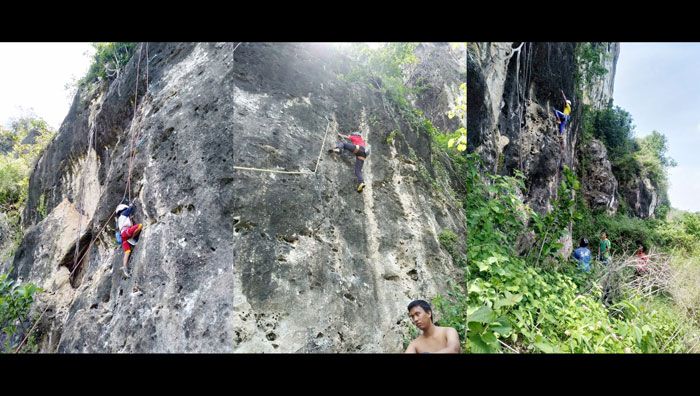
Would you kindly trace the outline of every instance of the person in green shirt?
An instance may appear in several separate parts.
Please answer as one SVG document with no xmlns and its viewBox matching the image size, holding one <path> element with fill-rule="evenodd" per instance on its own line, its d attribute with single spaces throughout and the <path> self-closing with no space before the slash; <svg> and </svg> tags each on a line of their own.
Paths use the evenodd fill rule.
<svg viewBox="0 0 700 396">
<path fill-rule="evenodd" d="M 598 255 L 598 259 L 602 262 L 607 265 L 610 259 L 611 255 L 610 253 L 611 243 L 607 236 L 606 232 L 602 232 L 599 247 Z"/>
</svg>

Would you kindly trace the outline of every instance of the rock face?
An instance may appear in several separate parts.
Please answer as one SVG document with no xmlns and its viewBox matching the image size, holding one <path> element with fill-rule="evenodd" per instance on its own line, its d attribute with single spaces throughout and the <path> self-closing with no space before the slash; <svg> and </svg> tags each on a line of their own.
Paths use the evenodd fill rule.
<svg viewBox="0 0 700 396">
<path fill-rule="evenodd" d="M 589 85 L 583 87 L 583 93 L 584 95 L 583 102 L 595 108 L 603 108 L 611 101 L 614 90 L 614 80 L 616 72 L 616 66 L 620 51 L 620 47 L 619 43 L 598 43 L 598 45 L 605 45 L 605 56 L 603 60 L 603 65 L 609 72 L 599 77 L 594 77 Z"/>
<path fill-rule="evenodd" d="M 43 315 L 36 332 L 42 352 L 257 352 L 368 351 L 399 352 L 409 327 L 405 305 L 415 298 L 429 299 L 446 290 L 448 281 L 460 275 L 450 256 L 441 248 L 438 237 L 444 229 L 465 236 L 465 217 L 459 198 L 465 183 L 456 180 L 449 161 L 434 148 L 430 137 L 406 123 L 386 96 L 363 84 L 340 79 L 353 62 L 328 44 L 142 43 L 115 80 L 80 90 L 54 141 L 48 146 L 32 173 L 24 219 L 25 235 L 13 259 L 12 276 L 44 287 L 35 310 Z M 460 54 L 444 44 L 419 47 L 419 64 L 406 77 L 408 86 L 418 81 L 430 88 L 413 100 L 439 127 L 452 128 L 460 121 L 444 119 L 465 69 L 451 70 Z M 130 259 L 131 278 L 120 275 L 123 252 L 115 241 L 113 211 L 124 195 L 136 202 L 135 220 L 145 226 Z M 326 153 L 339 132 L 345 133 L 360 129 L 373 149 L 363 168 L 367 187 L 362 194 L 356 193 L 351 156 Z M 245 171 L 233 166 L 305 172 L 297 174 Z M 446 76 L 428 72 L 433 69 L 445 70 Z"/>
<path fill-rule="evenodd" d="M 468 52 L 468 150 L 479 153 L 490 173 L 511 174 L 517 169 L 524 172 L 529 189 L 525 200 L 538 212 L 551 211 L 551 203 L 556 196 L 563 164 L 576 169 L 583 103 L 599 108 L 605 106 L 612 97 L 615 65 L 619 51 L 618 43 L 606 46 L 608 74 L 592 81 L 590 85 L 584 87 L 584 98 L 574 96 L 574 79 L 576 68 L 574 43 L 476 43 L 470 45 Z M 586 187 L 586 196 L 592 206 L 608 205 L 615 211 L 614 195 L 617 183 L 609 170 L 609 162 L 605 162 L 585 176 L 594 183 Z M 571 121 L 562 135 L 558 132 L 553 109 L 563 110 L 562 90 L 573 103 Z M 594 146 L 598 155 L 600 146 Z"/>
<path fill-rule="evenodd" d="M 112 83 L 79 92 L 56 137 L 39 160 L 30 179 L 29 197 L 24 216 L 25 236 L 15 256 L 13 276 L 36 283 L 47 291 L 39 296 L 39 310 L 47 309 L 38 328 L 42 352 L 232 352 L 233 326 L 232 216 L 232 167 L 233 143 L 232 117 L 232 44 L 201 44 L 153 43 L 139 45 L 134 56 Z M 123 253 L 115 240 L 112 213 L 126 191 L 131 146 L 135 150 L 130 192 L 136 206 L 135 220 L 145 226 L 130 260 L 131 278 L 125 279 L 119 274 Z M 42 196 L 46 203 L 46 218 L 36 209 Z"/>
<path fill-rule="evenodd" d="M 445 290 L 448 281 L 459 275 L 449 255 L 441 249 L 438 236 L 444 228 L 464 236 L 464 213 L 451 193 L 449 165 L 433 151 L 430 138 L 407 124 L 387 98 L 367 85 L 340 79 L 354 62 L 333 46 L 321 44 L 243 44 L 235 51 L 234 92 L 234 127 L 237 144 L 234 155 L 236 166 L 306 173 L 291 174 L 238 170 L 234 173 L 234 352 L 399 352 L 408 327 L 406 305 L 415 298 L 428 299 Z M 447 45 L 418 49 L 419 63 L 416 74 L 422 74 L 430 96 L 446 98 L 460 86 L 459 69 L 444 77 L 427 73 L 431 59 L 446 68 L 454 55 Z M 349 154 L 328 154 L 338 132 L 347 133 L 360 130 L 373 149 L 364 166 L 365 189 L 360 195 L 355 191 L 354 160 Z M 440 115 L 450 109 L 444 106 L 422 108 L 427 115 Z M 436 106 L 434 102 L 418 96 L 416 104 Z M 436 122 L 451 127 L 448 121 L 437 116 Z M 393 140 L 387 139 L 393 131 L 399 131 Z M 421 59 L 421 51 L 431 56 Z"/>
<path fill-rule="evenodd" d="M 641 218 L 646 218 L 653 217 L 655 209 L 659 203 L 659 197 L 658 190 L 648 178 L 644 176 L 637 176 L 629 183 L 620 187 L 620 189 L 626 201 L 635 215 Z"/>
<path fill-rule="evenodd" d="M 415 106 L 421 109 L 436 127 L 443 131 L 453 132 L 465 124 L 465 119 L 457 117 L 449 118 L 445 109 L 449 109 L 454 103 L 459 94 L 459 82 L 466 82 L 466 46 L 450 47 L 444 44 L 432 43 L 421 43 L 415 50 L 418 61 L 408 72 L 407 84 L 411 87 L 421 87 L 414 102 Z"/>
<path fill-rule="evenodd" d="M 560 89 L 572 93 L 573 83 L 563 76 L 573 75 L 573 44 L 531 43 L 488 43 L 472 45 L 468 53 L 468 113 L 469 149 L 480 153 L 490 172 L 511 174 L 516 168 L 525 174 L 530 190 L 525 198 L 532 208 L 541 212 L 550 209 L 550 202 L 556 194 L 561 166 L 572 162 L 575 135 L 569 127 L 563 136 L 559 135 L 554 120 L 553 107 L 562 108 Z"/>
<path fill-rule="evenodd" d="M 613 174 L 610 162 L 607 155 L 607 151 L 603 143 L 595 139 L 593 139 L 584 146 L 582 154 L 586 163 L 583 167 L 583 173 L 581 176 L 582 186 L 581 190 L 586 200 L 593 209 L 601 209 L 611 214 L 617 212 L 618 202 L 616 198 L 618 187 L 618 183 Z"/>
</svg>

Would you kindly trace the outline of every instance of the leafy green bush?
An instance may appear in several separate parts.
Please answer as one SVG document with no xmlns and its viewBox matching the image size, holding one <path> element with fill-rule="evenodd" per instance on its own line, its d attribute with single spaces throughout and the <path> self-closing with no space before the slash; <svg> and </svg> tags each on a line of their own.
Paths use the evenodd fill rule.
<svg viewBox="0 0 700 396">
<path fill-rule="evenodd" d="M 452 255 L 455 251 L 455 244 L 457 243 L 458 239 L 457 235 L 449 229 L 445 229 L 439 234 L 438 238 L 442 246 Z"/>
<path fill-rule="evenodd" d="M 535 264 L 539 264 L 543 258 L 556 261 L 558 255 L 563 246 L 562 240 L 568 232 L 568 228 L 573 219 L 579 217 L 575 212 L 575 192 L 579 190 L 580 185 L 573 172 L 568 166 L 564 165 L 562 182 L 559 188 L 557 197 L 552 204 L 554 209 L 545 215 L 541 215 L 535 212 L 531 212 L 532 225 L 536 237 L 534 247 L 537 249 L 529 251 L 528 258 L 533 257 L 535 260 Z"/>
<path fill-rule="evenodd" d="M 657 229 L 660 242 L 663 246 L 671 250 L 678 251 L 679 254 L 691 255 L 697 255 L 700 251 L 700 213 L 692 213 L 684 212 L 665 222 L 660 222 Z"/>
<path fill-rule="evenodd" d="M 31 305 L 34 300 L 34 294 L 42 289 L 31 283 L 19 284 L 12 280 L 8 279 L 7 274 L 2 274 L 0 277 L 0 337 L 2 340 L 2 348 L 4 352 L 10 352 L 19 346 L 25 330 L 24 325 L 27 321 Z"/>
<path fill-rule="evenodd" d="M 656 131 L 652 131 L 652 133 L 642 138 L 637 139 L 637 145 L 640 149 L 634 153 L 634 157 L 641 171 L 641 175 L 649 178 L 656 187 L 660 190 L 661 194 L 665 194 L 668 188 L 668 180 L 667 169 L 677 165 L 676 161 L 671 158 L 667 155 L 668 149 L 668 144 L 666 136 Z"/>
<path fill-rule="evenodd" d="M 568 220 L 577 216 L 572 196 L 577 183 L 573 172 L 566 172 L 554 213 L 542 215 L 528 226 L 527 219 L 534 214 L 521 201 L 522 175 L 511 177 L 493 175 L 481 176 L 478 158 L 469 155 L 467 171 L 468 177 L 467 221 L 468 225 L 467 255 L 468 261 L 464 278 L 445 295 L 433 300 L 442 313 L 441 324 L 456 327 L 464 343 L 465 351 L 477 353 L 510 352 L 674 352 L 686 350 L 681 337 L 673 337 L 688 331 L 687 322 L 667 305 L 650 306 L 649 301 L 625 295 L 608 308 L 602 302 L 603 291 L 599 281 L 603 269 L 596 263 L 592 274 L 581 273 L 574 263 L 554 254 L 549 258 L 560 263 L 555 266 L 540 267 L 532 254 L 530 259 L 518 255 L 515 248 L 517 238 L 531 232 L 553 250 L 558 247 L 558 239 Z M 440 238 L 448 245 L 452 238 L 447 234 Z M 628 223 L 621 228 L 626 230 L 632 228 Z M 540 250 L 541 242 L 532 249 Z"/>
<path fill-rule="evenodd" d="M 23 202 L 26 197 L 27 178 L 28 168 L 26 162 L 19 158 L 14 158 L 4 155 L 0 157 L 0 208 L 7 212 L 12 206 L 16 207 L 18 203 Z"/>
<path fill-rule="evenodd" d="M 135 50 L 136 43 L 130 42 L 108 42 L 104 43 L 92 43 L 95 49 L 95 53 L 93 57 L 93 62 L 90 67 L 86 76 L 79 80 L 78 85 L 82 87 L 95 81 L 112 79 L 117 77 L 124 65 L 126 65 L 131 58 Z"/>
<path fill-rule="evenodd" d="M 393 144 L 395 137 L 400 133 L 399 130 L 392 130 L 394 131 L 390 132 L 386 139 L 386 143 L 389 145 Z"/>
<path fill-rule="evenodd" d="M 639 243 L 644 244 L 648 249 L 654 247 L 662 247 L 664 243 L 656 228 L 661 224 L 658 220 L 648 219 L 641 219 L 620 213 L 610 217 L 604 213 L 594 213 L 586 208 L 579 208 L 580 217 L 573 225 L 573 240 L 577 241 L 584 237 L 589 239 L 592 251 L 597 251 L 600 233 L 605 231 L 611 243 L 611 251 L 614 255 L 631 254 L 636 250 Z"/>
</svg>

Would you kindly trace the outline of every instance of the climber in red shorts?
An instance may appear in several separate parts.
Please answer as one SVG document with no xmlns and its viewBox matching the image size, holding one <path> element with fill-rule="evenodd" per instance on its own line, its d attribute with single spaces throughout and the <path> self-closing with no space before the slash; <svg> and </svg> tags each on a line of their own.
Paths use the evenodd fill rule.
<svg viewBox="0 0 700 396">
<path fill-rule="evenodd" d="M 116 214 L 118 217 L 118 226 L 121 234 L 122 244 L 125 253 L 123 260 L 123 273 L 128 278 L 129 276 L 127 263 L 133 246 L 136 243 L 134 239 L 138 237 L 142 229 L 142 225 L 141 223 L 134 225 L 131 220 L 130 216 L 133 211 L 133 204 L 128 206 L 124 204 L 119 204 L 116 209 Z"/>
</svg>

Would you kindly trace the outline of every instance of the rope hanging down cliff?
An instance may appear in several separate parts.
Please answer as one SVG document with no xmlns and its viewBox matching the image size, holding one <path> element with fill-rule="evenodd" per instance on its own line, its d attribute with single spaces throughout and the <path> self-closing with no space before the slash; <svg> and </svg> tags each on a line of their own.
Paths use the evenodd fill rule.
<svg viewBox="0 0 700 396">
<path fill-rule="evenodd" d="M 138 100 L 138 84 L 139 80 L 141 55 L 143 51 L 143 45 L 139 52 L 139 56 L 137 64 L 137 70 L 135 87 L 134 108 L 131 126 L 132 126 L 132 130 L 130 138 L 130 144 L 128 172 L 126 186 L 122 200 L 123 201 L 128 191 L 129 202 L 131 202 L 131 180 L 133 168 L 133 162 L 135 154 L 134 142 L 140 134 L 140 129 L 137 129 L 134 133 L 133 128 L 136 119 Z M 148 70 L 149 66 L 148 51 L 148 43 L 146 43 L 146 90 L 144 93 L 143 97 L 146 98 L 148 91 Z"/>
<path fill-rule="evenodd" d="M 74 265 L 66 280 L 56 287 L 56 290 L 60 289 L 65 283 L 67 279 L 68 282 L 71 277 L 78 268 L 88 254 L 87 254 L 96 241 L 115 215 L 114 211 L 111 211 L 111 214 L 102 227 L 93 237 L 85 250 L 85 252 L 79 260 L 74 261 Z M 15 353 L 19 353 L 19 352 L 50 306 L 48 303 L 18 346 Z M 129 168 L 129 172 L 127 180 L 127 186 L 122 201 L 126 195 L 127 191 L 129 191 L 129 200 L 131 200 L 130 184 L 131 174 L 133 163 L 133 159 L 135 152 L 133 145 L 134 136 L 132 133 L 130 159 Z M 137 102 L 139 69 L 142 51 L 140 50 L 137 68 L 136 88 L 134 102 L 134 117 L 132 120 L 132 126 L 135 119 Z M 146 58 L 147 62 L 146 71 L 146 91 L 144 94 L 144 98 L 148 91 L 148 43 L 146 43 Z M 79 255 L 79 244 L 76 244 L 76 250 L 74 254 Z M 96 139 L 92 142 L 96 145 Z M 81 227 L 79 222 L 79 228 Z M 47 293 L 45 290 L 43 293 Z"/>
</svg>

